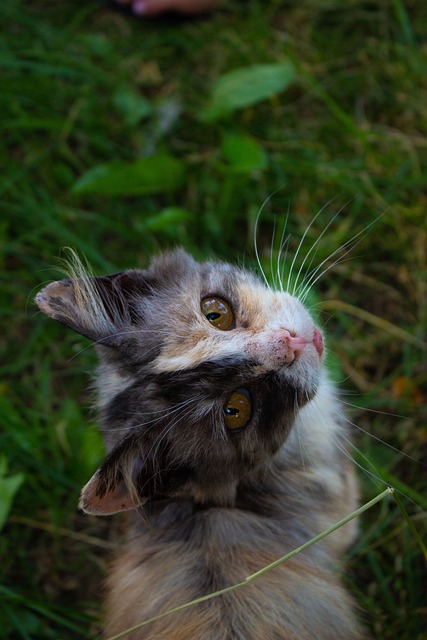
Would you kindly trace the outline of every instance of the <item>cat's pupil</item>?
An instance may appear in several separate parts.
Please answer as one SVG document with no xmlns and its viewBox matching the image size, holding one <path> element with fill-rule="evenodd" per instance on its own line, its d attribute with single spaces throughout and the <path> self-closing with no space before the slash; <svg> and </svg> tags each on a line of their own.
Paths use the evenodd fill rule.
<svg viewBox="0 0 427 640">
<path fill-rule="evenodd" d="M 234 315 L 230 306 L 226 301 L 221 298 L 214 296 L 208 296 L 210 297 L 203 298 L 201 302 L 201 310 L 209 323 L 217 329 L 224 331 L 232 329 L 234 325 Z"/>
<path fill-rule="evenodd" d="M 207 314 L 206 318 L 211 322 L 212 322 L 220 318 L 221 316 L 221 314 L 219 313 L 212 312 L 208 314 Z"/>
<path fill-rule="evenodd" d="M 224 407 L 224 419 L 227 429 L 231 431 L 240 431 L 249 423 L 252 412 L 252 400 L 248 389 L 240 388 L 231 393 L 227 403 Z"/>
</svg>

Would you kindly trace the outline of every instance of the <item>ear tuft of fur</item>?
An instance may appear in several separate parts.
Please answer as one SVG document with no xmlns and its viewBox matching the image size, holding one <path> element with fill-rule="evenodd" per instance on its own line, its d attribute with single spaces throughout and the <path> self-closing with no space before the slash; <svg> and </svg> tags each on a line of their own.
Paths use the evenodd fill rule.
<svg viewBox="0 0 427 640">
<path fill-rule="evenodd" d="M 99 516 L 108 515 L 137 508 L 147 502 L 147 498 L 139 498 L 131 492 L 123 479 L 112 483 L 108 486 L 106 486 L 98 470 L 83 488 L 81 494 L 79 506 L 86 513 Z"/>
<path fill-rule="evenodd" d="M 41 311 L 75 331 L 97 342 L 110 346 L 118 346 L 131 337 L 140 319 L 140 308 L 141 299 L 152 291 L 147 281 L 145 272 L 137 270 L 124 271 L 105 276 L 92 276 L 89 266 L 85 266 L 74 251 L 69 249 L 70 258 L 66 262 L 67 279 L 50 284 L 37 294 L 35 301 Z"/>
</svg>

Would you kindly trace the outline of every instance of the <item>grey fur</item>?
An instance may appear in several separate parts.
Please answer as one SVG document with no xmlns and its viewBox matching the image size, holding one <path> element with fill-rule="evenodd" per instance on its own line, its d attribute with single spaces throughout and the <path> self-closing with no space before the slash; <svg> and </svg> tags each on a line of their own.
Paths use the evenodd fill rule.
<svg viewBox="0 0 427 640">
<path fill-rule="evenodd" d="M 145 519 L 134 517 L 129 537 L 117 559 L 109 581 L 107 634 L 117 633 L 164 610 L 243 579 L 247 574 L 297 547 L 355 508 L 358 498 L 353 471 L 342 442 L 345 429 L 339 417 L 340 409 L 324 368 L 322 351 L 313 336 L 318 332 L 303 305 L 289 294 L 269 292 L 252 274 L 223 263 L 198 264 L 181 250 L 155 259 L 147 271 L 135 270 L 98 278 L 86 276 L 82 270 L 72 279 L 47 286 L 35 299 L 43 312 L 96 341 L 99 358 L 99 407 L 109 456 L 82 492 L 81 507 L 99 515 L 144 505 Z M 355 640 L 368 637 L 357 622 L 352 601 L 343 588 L 337 573 L 342 555 L 355 536 L 354 525 L 349 525 L 246 589 L 144 627 L 126 637 L 135 639 L 238 640 L 265 638 L 274 640 L 335 639 Z M 238 388 L 249 389 L 253 404 L 250 422 L 238 433 L 227 431 L 223 412 L 230 394 Z M 221 331 L 210 325 L 199 306 L 206 295 L 219 296 L 231 304 L 236 322 L 231 331 Z M 292 335 L 307 341 L 300 353 L 291 351 Z"/>
</svg>

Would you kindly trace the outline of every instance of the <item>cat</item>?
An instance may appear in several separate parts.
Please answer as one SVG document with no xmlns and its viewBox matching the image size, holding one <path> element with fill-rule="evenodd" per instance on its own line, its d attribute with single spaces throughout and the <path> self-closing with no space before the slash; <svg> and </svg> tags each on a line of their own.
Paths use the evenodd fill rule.
<svg viewBox="0 0 427 640">
<path fill-rule="evenodd" d="M 245 587 L 139 626 L 145 620 L 186 602 L 237 583 L 310 539 L 357 508 L 358 492 L 353 466 L 344 448 L 346 429 L 337 395 L 326 371 L 323 335 L 300 300 L 288 292 L 273 290 L 251 272 L 222 262 L 199 263 L 180 248 L 155 258 L 146 270 L 128 270 L 106 276 L 88 276 L 81 267 L 68 279 L 47 285 L 35 298 L 41 311 L 93 341 L 99 356 L 98 405 L 108 456 L 81 492 L 80 506 L 85 512 L 102 516 L 129 510 L 128 534 L 116 557 L 107 582 L 105 638 L 138 627 L 122 636 L 131 640 L 360 640 L 369 637 L 358 619 L 355 603 L 342 584 L 339 573 L 344 552 L 355 539 L 356 527 L 352 522 Z"/>
</svg>

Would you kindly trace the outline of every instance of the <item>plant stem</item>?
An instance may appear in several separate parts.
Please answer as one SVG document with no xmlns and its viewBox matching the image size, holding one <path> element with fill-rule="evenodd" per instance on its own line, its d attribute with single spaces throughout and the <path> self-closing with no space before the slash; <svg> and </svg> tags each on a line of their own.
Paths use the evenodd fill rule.
<svg viewBox="0 0 427 640">
<path fill-rule="evenodd" d="M 321 533 L 282 557 L 258 571 L 245 578 L 243 581 L 193 600 L 168 610 L 160 614 L 150 618 L 107 639 L 108 640 L 117 640 L 138 629 L 150 623 L 182 610 L 203 602 L 231 592 L 252 582 L 268 572 L 292 558 L 312 545 L 326 537 L 355 518 L 359 516 L 387 496 L 393 494 L 395 490 L 391 487 L 388 488 L 371 500 Z"/>
</svg>

